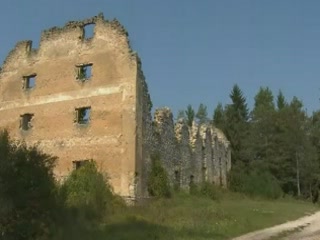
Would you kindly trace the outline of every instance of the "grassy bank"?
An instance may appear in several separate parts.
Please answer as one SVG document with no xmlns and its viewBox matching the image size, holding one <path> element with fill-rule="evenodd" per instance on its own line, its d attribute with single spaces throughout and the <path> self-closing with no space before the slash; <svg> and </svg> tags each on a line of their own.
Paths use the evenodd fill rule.
<svg viewBox="0 0 320 240">
<path fill-rule="evenodd" d="M 251 199 L 232 193 L 225 193 L 219 201 L 215 201 L 205 198 L 192 196 L 185 194 L 178 194 L 170 199 L 160 199 L 150 202 L 147 206 L 139 207 L 123 207 L 115 210 L 113 214 L 109 214 L 103 225 L 88 234 L 89 239 L 113 239 L 117 240 L 150 239 L 164 240 L 177 239 L 192 240 L 219 239 L 228 239 L 248 232 L 282 223 L 316 211 L 318 208 L 310 203 L 290 199 L 274 200 L 257 200 Z M 86 235 L 82 233 L 82 239 Z"/>
</svg>

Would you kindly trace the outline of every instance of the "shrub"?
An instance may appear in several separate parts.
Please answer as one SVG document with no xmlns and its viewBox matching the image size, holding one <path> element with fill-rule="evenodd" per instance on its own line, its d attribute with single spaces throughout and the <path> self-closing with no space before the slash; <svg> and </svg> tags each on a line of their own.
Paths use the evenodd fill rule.
<svg viewBox="0 0 320 240">
<path fill-rule="evenodd" d="M 194 183 L 190 183 L 189 188 L 189 192 L 191 195 L 195 195 L 196 196 L 200 194 L 199 187 L 198 185 Z"/>
<path fill-rule="evenodd" d="M 190 194 L 192 195 L 210 198 L 210 199 L 215 200 L 220 200 L 222 195 L 221 191 L 218 186 L 216 186 L 212 183 L 206 182 L 202 182 L 200 185 L 192 184 L 190 186 Z"/>
<path fill-rule="evenodd" d="M 38 239 L 48 237 L 50 230 L 54 225 L 56 205 L 55 198 L 55 183 L 52 171 L 56 158 L 41 152 L 35 147 L 27 147 L 25 143 L 11 141 L 7 131 L 0 132 L 0 231 L 2 239 Z"/>
<path fill-rule="evenodd" d="M 257 196 L 271 199 L 275 199 L 280 197 L 284 194 L 279 183 L 275 177 L 270 173 L 268 171 L 264 171 L 257 169 L 247 172 L 246 172 L 236 167 L 230 172 L 230 180 L 229 185 L 230 189 L 237 192 L 241 192 L 253 197 Z"/>
<path fill-rule="evenodd" d="M 244 166 L 234 165 L 233 165 L 228 175 L 228 186 L 230 190 L 237 192 L 243 192 L 245 181 L 246 177 L 247 179 L 248 173 L 244 171 Z"/>
<path fill-rule="evenodd" d="M 66 207 L 73 209 L 79 216 L 84 218 L 88 220 L 100 219 L 106 214 L 107 210 L 111 210 L 114 197 L 110 186 L 106 178 L 103 174 L 99 173 L 94 162 L 89 162 L 84 165 L 78 169 L 73 171 L 61 187 L 60 193 Z"/>
<path fill-rule="evenodd" d="M 212 183 L 207 182 L 203 182 L 200 186 L 200 192 L 202 195 L 207 197 L 213 200 L 219 200 L 221 197 L 221 192 L 219 188 Z"/>
<path fill-rule="evenodd" d="M 166 172 L 161 163 L 160 158 L 158 154 L 151 156 L 151 169 L 148 180 L 148 191 L 151 196 L 160 197 L 170 197 L 171 195 L 171 191 L 168 176 Z"/>
</svg>

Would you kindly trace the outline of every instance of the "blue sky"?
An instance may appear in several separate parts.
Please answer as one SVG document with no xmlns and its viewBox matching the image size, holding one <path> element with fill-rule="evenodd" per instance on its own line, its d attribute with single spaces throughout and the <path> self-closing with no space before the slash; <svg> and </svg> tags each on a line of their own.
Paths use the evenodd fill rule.
<svg viewBox="0 0 320 240">
<path fill-rule="evenodd" d="M 229 103 L 229 94 L 233 85 L 237 83 L 243 91 L 251 107 L 253 103 L 253 98 L 260 86 L 267 86 L 273 89 L 275 96 L 280 88 L 289 100 L 295 95 L 302 100 L 309 112 L 320 108 L 320 1 L 276 0 L 163 0 L 76 0 L 1 0 L 0 17 L 0 61 L 2 62 L 18 40 L 30 39 L 34 41 L 34 47 L 38 45 L 41 31 L 52 26 L 61 26 L 69 20 L 78 20 L 96 15 L 102 11 L 107 19 L 117 18 L 127 28 L 133 49 L 137 51 L 142 59 L 143 67 L 155 107 L 168 106 L 172 108 L 174 113 L 190 104 L 197 108 L 200 103 L 207 104 L 210 117 L 217 102 Z"/>
</svg>

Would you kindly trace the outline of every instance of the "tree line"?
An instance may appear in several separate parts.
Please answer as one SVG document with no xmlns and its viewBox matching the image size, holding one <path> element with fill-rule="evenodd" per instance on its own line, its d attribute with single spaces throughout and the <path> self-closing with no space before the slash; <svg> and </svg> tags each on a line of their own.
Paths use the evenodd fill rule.
<svg viewBox="0 0 320 240">
<path fill-rule="evenodd" d="M 212 118 L 208 117 L 207 107 L 202 103 L 196 112 L 189 104 L 185 110 L 179 111 L 178 118 L 184 118 L 189 126 L 194 122 L 212 124 L 224 132 L 231 144 L 232 156 L 232 170 L 229 177 L 229 186 L 233 190 L 251 193 L 259 192 L 264 188 L 262 195 L 273 196 L 279 196 L 286 194 L 299 197 L 310 198 L 314 196 L 318 188 L 320 171 L 319 167 L 320 157 L 320 110 L 315 111 L 310 115 L 308 115 L 301 100 L 294 96 L 289 102 L 280 90 L 275 97 L 269 87 L 261 87 L 255 95 L 253 109 L 249 109 L 246 98 L 238 85 L 234 85 L 229 96 L 232 102 L 223 106 L 220 102 L 215 108 Z"/>
</svg>

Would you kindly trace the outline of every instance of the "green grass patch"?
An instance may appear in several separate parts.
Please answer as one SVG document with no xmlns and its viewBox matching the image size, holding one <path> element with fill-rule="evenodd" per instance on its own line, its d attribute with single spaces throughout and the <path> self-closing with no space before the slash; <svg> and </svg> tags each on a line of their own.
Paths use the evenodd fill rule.
<svg viewBox="0 0 320 240">
<path fill-rule="evenodd" d="M 176 194 L 172 199 L 160 199 L 150 202 L 147 206 L 139 207 L 128 207 L 117 211 L 106 219 L 106 223 L 101 229 L 108 239 L 162 239 L 167 240 L 172 239 L 183 240 L 227 239 L 237 236 L 259 229 L 265 228 L 298 218 L 304 215 L 313 213 L 318 208 L 309 203 L 290 199 L 276 200 L 263 200 L 247 198 L 237 194 L 228 193 L 224 193 L 222 198 L 218 201 L 214 201 L 208 198 L 187 195 L 187 194 Z"/>
<path fill-rule="evenodd" d="M 158 240 L 188 240 L 229 239 L 249 232 L 279 224 L 315 212 L 319 208 L 310 203 L 291 199 L 272 200 L 252 199 L 239 194 L 224 192 L 218 202 L 206 197 L 200 197 L 182 193 L 174 194 L 170 199 L 154 199 L 144 206 L 136 206 L 130 207 L 120 206 L 105 218 L 104 223 L 98 226 L 93 227 L 82 234 L 83 229 L 77 228 L 77 239 L 81 240 L 92 239 L 98 240 L 102 239 L 127 240 L 139 240 L 143 239 Z M 72 240 L 71 235 L 68 239 Z"/>
</svg>

